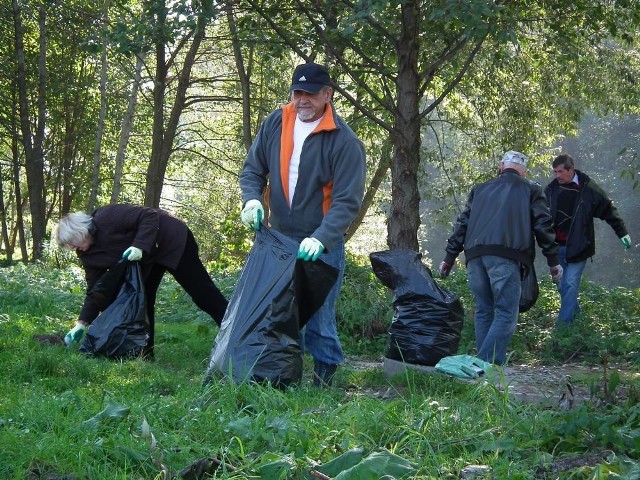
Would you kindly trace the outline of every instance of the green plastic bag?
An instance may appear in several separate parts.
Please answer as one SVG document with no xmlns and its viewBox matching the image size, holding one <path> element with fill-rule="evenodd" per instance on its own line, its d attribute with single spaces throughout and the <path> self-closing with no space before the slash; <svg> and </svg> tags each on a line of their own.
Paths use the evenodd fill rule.
<svg viewBox="0 0 640 480">
<path fill-rule="evenodd" d="M 488 375 L 491 371 L 493 367 L 490 363 L 484 361 L 476 357 L 468 355 L 456 355 L 442 358 L 435 366 L 436 371 L 452 375 L 460 378 L 469 379 L 476 379 L 480 377 Z"/>
</svg>

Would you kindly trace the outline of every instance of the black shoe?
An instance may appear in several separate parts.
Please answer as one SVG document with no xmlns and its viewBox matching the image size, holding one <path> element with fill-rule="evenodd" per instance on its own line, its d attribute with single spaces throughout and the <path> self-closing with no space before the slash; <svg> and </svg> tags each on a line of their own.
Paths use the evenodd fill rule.
<svg viewBox="0 0 640 480">
<path fill-rule="evenodd" d="M 315 386 L 329 387 L 332 383 L 332 381 L 337 369 L 337 365 L 335 364 L 331 365 L 316 361 L 314 365 L 314 373 L 313 382 Z"/>
</svg>

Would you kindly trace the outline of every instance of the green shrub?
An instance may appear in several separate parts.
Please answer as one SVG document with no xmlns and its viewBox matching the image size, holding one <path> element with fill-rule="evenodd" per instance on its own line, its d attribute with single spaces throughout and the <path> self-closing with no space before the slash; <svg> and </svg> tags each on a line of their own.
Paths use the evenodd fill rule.
<svg viewBox="0 0 640 480">
<path fill-rule="evenodd" d="M 387 340 L 387 333 L 393 314 L 393 310 L 391 306 L 392 296 L 389 290 L 379 282 L 372 270 L 368 257 L 348 254 L 346 264 L 344 281 L 338 301 L 336 311 L 338 327 L 343 346 L 355 354 L 379 356 Z"/>
</svg>

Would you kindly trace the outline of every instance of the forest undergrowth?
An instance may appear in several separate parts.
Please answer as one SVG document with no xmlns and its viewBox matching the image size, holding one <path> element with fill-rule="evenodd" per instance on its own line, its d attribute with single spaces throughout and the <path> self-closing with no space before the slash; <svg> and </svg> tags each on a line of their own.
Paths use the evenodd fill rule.
<svg viewBox="0 0 640 480">
<path fill-rule="evenodd" d="M 236 384 L 223 378 L 204 387 L 202 382 L 218 327 L 196 307 L 172 279 L 165 279 L 157 297 L 156 361 L 93 359 L 44 338 L 60 338 L 76 317 L 85 291 L 82 271 L 75 265 L 11 265 L 0 269 L 0 362 L 3 367 L 3 392 L 0 398 L 0 479 L 88 478 L 142 479 L 155 478 L 372 479 L 387 478 L 450 479 L 462 478 L 565 479 L 640 478 L 640 401 L 638 369 L 640 362 L 640 291 L 582 284 L 582 315 L 571 329 L 558 331 L 553 327 L 559 299 L 551 282 L 542 281 L 540 299 L 532 310 L 523 315 L 512 343 L 510 366 L 525 373 L 571 368 L 573 386 L 588 394 L 570 407 L 523 402 L 492 382 L 465 382 L 439 374 L 426 374 L 411 370 L 390 378 L 379 368 L 385 353 L 393 310 L 390 304 L 393 297 L 376 279 L 365 259 L 350 257 L 338 311 L 341 339 L 349 360 L 339 371 L 332 389 L 312 387 L 309 358 L 305 358 L 302 384 L 283 390 L 252 383 Z M 460 295 L 466 313 L 458 353 L 473 353 L 472 301 L 463 269 L 438 284 Z M 227 296 L 231 295 L 238 271 L 224 271 L 213 278 Z"/>
</svg>

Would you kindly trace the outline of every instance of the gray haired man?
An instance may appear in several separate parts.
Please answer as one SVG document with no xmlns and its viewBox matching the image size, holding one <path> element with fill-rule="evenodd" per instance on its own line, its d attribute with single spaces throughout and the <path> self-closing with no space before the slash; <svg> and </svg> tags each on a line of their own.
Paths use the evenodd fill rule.
<svg viewBox="0 0 640 480">
<path fill-rule="evenodd" d="M 476 307 L 475 314 L 476 356 L 485 361 L 501 365 L 506 362 L 508 347 L 517 325 L 521 287 L 521 269 L 523 265 L 527 268 L 532 267 L 535 250 L 534 237 L 547 260 L 553 282 L 558 283 L 562 276 L 562 268 L 559 264 L 558 251 L 551 215 L 541 186 L 524 178 L 527 172 L 528 157 L 520 152 L 508 151 L 502 159 L 498 176 L 472 188 L 463 211 L 459 216 L 446 246 L 446 255 L 439 268 L 440 276 L 444 278 L 449 274 L 457 256 L 464 250 L 467 269 L 469 286 L 474 296 Z"/>
</svg>

